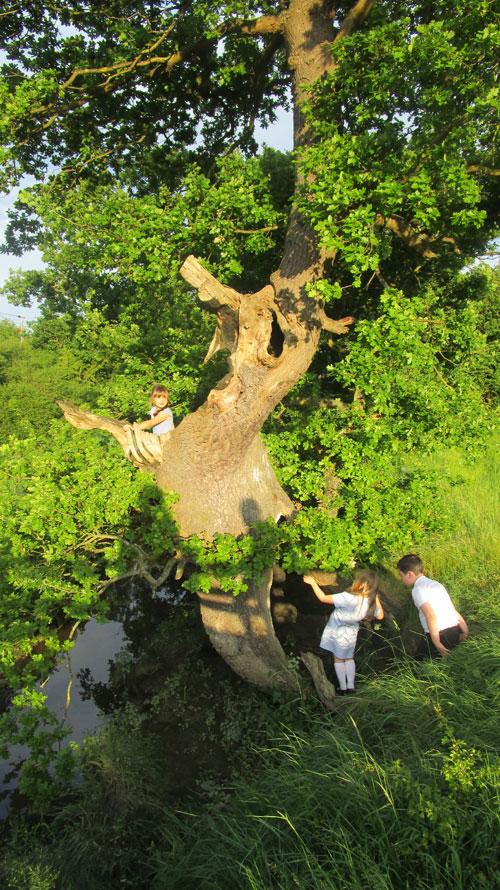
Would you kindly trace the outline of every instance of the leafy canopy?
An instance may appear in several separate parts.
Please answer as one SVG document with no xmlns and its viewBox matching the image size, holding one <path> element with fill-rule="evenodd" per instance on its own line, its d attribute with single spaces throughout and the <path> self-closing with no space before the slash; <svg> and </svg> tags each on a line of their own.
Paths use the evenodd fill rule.
<svg viewBox="0 0 500 890">
<path fill-rule="evenodd" d="M 281 42 L 272 35 L 247 33 L 243 21 L 280 13 L 282 6 L 278 1 L 244 2 L 237 0 L 215 4 L 201 0 L 186 3 L 168 2 L 95 4 L 63 2 L 56 7 L 24 1 L 11 8 L 2 18 L 0 47 L 8 53 L 9 61 L 4 65 L 1 92 L 4 183 L 12 183 L 23 171 L 37 176 L 51 164 L 63 166 L 68 180 L 87 174 L 95 164 L 104 163 L 108 176 L 124 173 L 137 189 L 149 189 L 151 180 L 175 172 L 187 145 L 206 160 L 236 142 L 255 150 L 252 129 L 256 117 L 264 124 L 275 119 L 276 109 L 287 101 L 288 78 Z"/>
<path fill-rule="evenodd" d="M 47 272 L 17 276 L 6 289 L 17 304 L 41 298 L 45 318 L 36 326 L 33 343 L 45 348 L 69 343 L 92 387 L 88 405 L 136 419 L 148 386 L 156 379 L 169 380 L 177 418 L 198 406 L 223 369 L 219 361 L 198 369 L 211 337 L 210 326 L 176 273 L 187 252 L 195 252 L 219 279 L 249 292 L 263 285 L 279 262 L 293 187 L 291 160 L 270 150 L 253 159 L 252 122 L 271 120 L 291 84 L 280 18 L 291 11 L 290 3 L 229 2 L 215 4 L 195 1 L 128 7 L 62 3 L 56 9 L 23 2 L 2 19 L 3 44 L 8 54 L 2 85 L 6 177 L 28 171 L 49 181 L 24 191 L 7 237 L 8 247 L 20 250 L 36 242 L 43 249 Z M 376 3 L 361 27 L 332 44 L 330 70 L 310 91 L 305 110 L 313 139 L 295 155 L 299 187 L 295 197 L 321 242 L 336 253 L 331 276 L 310 288 L 310 297 L 336 301 L 339 313 L 359 316 L 355 330 L 340 342 L 323 340 L 308 374 L 265 426 L 266 440 L 282 482 L 304 508 L 297 521 L 298 536 L 290 564 L 299 565 L 300 547 L 315 562 L 366 560 L 385 547 L 402 545 L 398 494 L 414 485 L 401 454 L 447 441 L 471 444 L 488 432 L 498 387 L 491 350 L 495 335 L 484 311 L 498 301 L 498 280 L 486 270 L 463 276 L 471 257 L 487 252 L 498 229 L 498 48 L 500 41 L 496 2 L 391 3 Z M 408 528 L 418 530 L 423 520 L 406 495 Z M 338 5 L 331 37 L 354 5 Z"/>
<path fill-rule="evenodd" d="M 43 707 L 32 686 L 62 648 L 56 630 L 62 615 L 75 622 L 104 609 L 104 585 L 133 565 L 138 546 L 154 572 L 168 559 L 173 529 L 167 508 L 147 477 L 135 474 L 100 436 L 78 436 L 53 417 L 52 398 L 72 396 L 89 408 L 135 420 L 146 412 L 147 390 L 158 379 L 169 383 L 176 421 L 197 407 L 224 371 L 219 358 L 200 369 L 213 328 L 176 272 L 187 253 L 195 253 L 220 280 L 249 292 L 262 287 L 279 264 L 294 185 L 291 158 L 269 150 L 254 158 L 253 124 L 270 122 L 288 99 L 291 80 L 280 22 L 289 2 L 244 2 L 60 3 L 56 6 L 22 0 L 0 16 L 0 47 L 6 55 L 0 82 L 0 162 L 5 189 L 28 172 L 37 182 L 22 193 L 5 240 L 10 252 L 40 246 L 47 269 L 14 276 L 5 291 L 17 306 L 39 299 L 43 316 L 22 344 L 10 328 L 0 330 L 2 579 L 2 669 L 13 687 L 29 682 L 19 706 Z M 310 91 L 305 111 L 312 138 L 295 156 L 298 187 L 295 198 L 321 243 L 336 253 L 331 275 L 310 288 L 310 298 L 334 301 L 339 315 L 357 315 L 356 328 L 342 340 L 323 339 L 309 371 L 264 425 L 264 437 L 281 483 L 301 507 L 293 526 L 260 525 L 254 536 L 237 541 L 222 535 L 209 550 L 194 540 L 184 546 L 200 567 L 192 586 L 203 587 L 217 573 L 224 588 L 239 590 L 234 575 L 257 576 L 278 557 L 289 571 L 374 563 L 389 551 L 409 548 L 446 521 L 436 508 L 445 479 L 419 469 L 413 455 L 450 443 L 474 449 L 490 432 L 498 402 L 498 272 L 484 267 L 468 272 L 471 259 L 489 251 L 498 230 L 498 95 L 499 3 L 485 0 L 375 3 L 361 28 L 333 44 L 329 73 Z M 36 411 L 27 414 L 20 374 L 40 393 Z M 40 659 L 22 664 L 19 660 L 42 636 L 46 647 Z M 338 4 L 332 35 L 355 4 Z M 28 713 L 26 733 L 36 724 Z"/>
</svg>

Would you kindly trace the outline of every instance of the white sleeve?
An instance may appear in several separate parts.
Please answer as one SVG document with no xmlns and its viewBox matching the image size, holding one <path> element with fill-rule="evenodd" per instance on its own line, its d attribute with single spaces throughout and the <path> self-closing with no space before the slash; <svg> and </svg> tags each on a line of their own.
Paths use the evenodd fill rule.
<svg viewBox="0 0 500 890">
<path fill-rule="evenodd" d="M 415 605 L 419 610 L 422 605 L 430 600 L 430 591 L 424 585 L 420 585 L 416 591 L 413 588 L 412 593 L 412 597 Z"/>
</svg>

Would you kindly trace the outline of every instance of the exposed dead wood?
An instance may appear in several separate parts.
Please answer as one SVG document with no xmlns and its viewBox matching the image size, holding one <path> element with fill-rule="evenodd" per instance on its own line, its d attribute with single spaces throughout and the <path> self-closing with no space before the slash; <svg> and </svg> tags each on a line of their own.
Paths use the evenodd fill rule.
<svg viewBox="0 0 500 890">
<path fill-rule="evenodd" d="M 321 659 L 317 656 L 310 652 L 302 652 L 300 658 L 310 675 L 319 698 L 324 705 L 331 710 L 336 710 L 338 701 L 333 684 L 327 679 Z"/>
<path fill-rule="evenodd" d="M 223 306 L 227 306 L 230 309 L 236 312 L 239 308 L 241 296 L 236 290 L 220 283 L 209 271 L 205 269 L 193 255 L 189 255 L 181 267 L 180 272 L 181 276 L 192 286 L 198 290 L 198 295 L 200 300 L 209 304 L 212 309 L 218 309 Z"/>
<path fill-rule="evenodd" d="M 332 333 L 339 334 L 344 334 L 348 332 L 348 326 L 354 323 L 354 317 L 347 317 L 337 320 L 329 318 L 323 310 L 320 316 L 323 329 Z"/>
<path fill-rule="evenodd" d="M 144 470 L 151 470 L 160 465 L 163 458 L 163 445 L 170 435 L 170 433 L 160 436 L 140 429 L 138 425 L 100 416 L 80 409 L 71 402 L 58 400 L 57 403 L 63 412 L 66 420 L 76 428 L 84 430 L 99 429 L 110 433 L 119 443 L 122 448 L 127 459 L 137 467 Z"/>
</svg>

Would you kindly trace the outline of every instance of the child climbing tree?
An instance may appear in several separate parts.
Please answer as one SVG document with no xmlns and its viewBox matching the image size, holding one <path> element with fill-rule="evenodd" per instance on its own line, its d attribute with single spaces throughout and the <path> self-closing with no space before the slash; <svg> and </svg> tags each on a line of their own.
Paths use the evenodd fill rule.
<svg viewBox="0 0 500 890">
<path fill-rule="evenodd" d="M 217 322 L 206 362 L 220 350 L 228 352 L 228 370 L 199 409 L 182 420 L 164 441 L 132 425 L 61 404 L 67 419 L 77 427 L 106 429 L 118 439 L 127 457 L 140 468 L 153 469 L 159 486 L 178 495 L 173 510 L 182 538 L 193 535 L 210 540 L 218 533 L 245 534 L 254 522 L 292 516 L 293 505 L 276 478 L 259 435 L 264 421 L 311 365 L 323 332 L 343 336 L 368 301 L 410 299 L 431 270 L 456 271 L 484 250 L 498 229 L 498 5 L 484 0 L 425 3 L 313 0 L 232 0 L 215 4 L 204 0 L 104 6 L 62 2 L 57 8 L 22 1 L 1 15 L 2 47 L 7 56 L 1 87 L 3 184 L 8 188 L 27 172 L 41 181 L 26 200 L 42 218 L 50 193 L 111 194 L 114 179 L 132 196 L 161 191 L 165 197 L 162 239 L 177 245 L 182 232 L 180 275 Z M 249 293 L 237 283 L 260 278 L 255 268 L 222 282 L 211 262 L 211 246 L 196 259 L 189 251 L 190 217 L 177 212 L 195 161 L 209 180 L 216 159 L 235 150 L 254 152 L 253 125 L 271 121 L 290 94 L 294 113 L 295 187 L 279 264 Z M 286 659 L 273 631 L 269 608 L 270 564 L 257 580 L 248 578 L 237 598 L 217 585 L 199 593 L 204 624 L 216 648 L 238 673 L 263 688 L 295 682 L 286 671 Z M 151 300 L 161 249 L 145 257 L 130 233 L 127 257 L 114 257 L 124 275 L 134 276 L 132 254 L 151 268 Z M 96 224 L 94 206 L 83 222 L 77 237 L 106 253 L 108 238 Z M 339 299 L 343 317 L 336 320 L 325 307 Z M 241 239 L 256 237 L 251 223 L 236 230 Z M 165 262 L 174 263 L 175 251 L 165 248 Z M 223 226 L 212 240 L 219 245 L 225 236 Z M 132 234 L 134 221 L 123 219 L 123 226 Z M 261 237 L 274 227 L 260 224 Z"/>
</svg>

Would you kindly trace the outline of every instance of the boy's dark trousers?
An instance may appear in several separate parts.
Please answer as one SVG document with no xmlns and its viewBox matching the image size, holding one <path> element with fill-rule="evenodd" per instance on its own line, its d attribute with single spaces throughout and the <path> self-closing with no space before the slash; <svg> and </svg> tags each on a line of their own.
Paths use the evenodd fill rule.
<svg viewBox="0 0 500 890">
<path fill-rule="evenodd" d="M 427 658 L 432 658 L 441 657 L 441 653 L 437 650 L 428 632 L 421 639 L 414 657 L 418 660 L 423 660 Z M 460 627 L 458 625 L 444 629 L 439 634 L 441 643 L 448 649 L 454 648 L 460 642 Z"/>
</svg>

